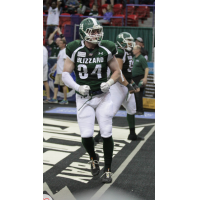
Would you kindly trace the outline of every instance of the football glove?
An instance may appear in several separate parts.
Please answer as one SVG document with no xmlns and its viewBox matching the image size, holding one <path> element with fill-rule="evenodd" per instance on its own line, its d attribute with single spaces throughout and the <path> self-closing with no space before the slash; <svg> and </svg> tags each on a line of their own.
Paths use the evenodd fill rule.
<svg viewBox="0 0 200 200">
<path fill-rule="evenodd" d="M 79 93 L 83 95 L 88 95 L 89 94 L 90 86 L 86 85 L 81 85 L 78 90 Z"/>
<path fill-rule="evenodd" d="M 110 79 L 106 82 L 101 83 L 100 87 L 102 92 L 104 92 L 104 93 L 109 91 L 110 87 L 110 86 L 114 84 L 114 80 L 112 79 Z"/>
</svg>

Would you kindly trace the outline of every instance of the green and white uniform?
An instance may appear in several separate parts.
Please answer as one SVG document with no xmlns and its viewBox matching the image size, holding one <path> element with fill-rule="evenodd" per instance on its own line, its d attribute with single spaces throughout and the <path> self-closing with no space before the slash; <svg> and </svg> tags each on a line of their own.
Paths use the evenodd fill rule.
<svg viewBox="0 0 200 200">
<path fill-rule="evenodd" d="M 118 51 L 118 55 L 117 53 L 116 58 L 119 58 L 123 60 L 123 67 L 122 72 L 128 82 L 131 83 L 132 75 L 133 62 L 133 58 L 134 56 L 132 51 L 129 51 L 129 52 L 123 49 L 119 48 L 117 49 Z"/>
<path fill-rule="evenodd" d="M 112 134 L 112 127 L 113 107 L 110 92 L 103 93 L 100 88 L 101 83 L 107 82 L 107 69 L 108 63 L 113 57 L 117 52 L 115 44 L 112 42 L 107 40 L 103 40 L 92 50 L 90 50 L 85 46 L 84 41 L 76 40 L 68 44 L 66 48 L 66 54 L 69 59 L 73 62 L 75 66 L 74 71 L 76 76 L 76 80 L 77 84 L 82 85 L 87 85 L 91 87 L 90 95 L 83 96 L 78 93 L 76 95 L 77 113 L 77 117 L 82 139 L 84 138 L 92 137 L 94 132 L 93 129 L 94 128 L 95 116 L 96 116 L 98 123 L 100 127 L 102 137 L 109 138 Z"/>
<path fill-rule="evenodd" d="M 67 56 L 71 61 L 75 63 L 75 67 L 74 71 L 76 76 L 76 82 L 80 85 L 86 85 L 90 86 L 92 92 L 93 91 L 99 91 L 101 83 L 107 81 L 107 63 L 114 57 L 112 56 L 116 54 L 116 48 L 114 43 L 110 41 L 106 40 L 102 40 L 100 44 L 92 51 L 91 51 L 84 45 L 84 41 L 77 40 L 72 42 L 71 42 L 67 45 L 66 52 Z"/>
<path fill-rule="evenodd" d="M 114 115 L 116 114 L 122 104 L 126 110 L 129 115 L 132 115 L 136 113 L 136 108 L 135 97 L 133 93 L 132 94 L 128 94 L 128 88 L 118 82 L 116 84 L 112 85 L 110 89 L 112 101 L 113 101 L 113 105 Z M 132 76 L 133 60 L 133 55 L 132 51 L 126 51 L 126 50 L 121 48 L 117 48 L 118 53 L 115 57 L 123 60 L 123 65 L 122 72 L 124 76 L 129 83 L 131 83 Z"/>
</svg>

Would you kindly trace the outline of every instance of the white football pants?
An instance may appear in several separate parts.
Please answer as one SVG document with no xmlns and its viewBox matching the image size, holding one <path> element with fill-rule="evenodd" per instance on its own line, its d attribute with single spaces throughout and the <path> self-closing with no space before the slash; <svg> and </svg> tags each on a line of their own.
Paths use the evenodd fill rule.
<svg viewBox="0 0 200 200">
<path fill-rule="evenodd" d="M 111 97 L 113 104 L 113 116 L 115 116 L 117 112 L 120 108 L 121 104 L 125 108 L 127 113 L 130 115 L 132 115 L 136 113 L 136 105 L 134 93 L 128 95 L 128 99 L 127 96 L 128 92 L 128 88 L 123 85 L 122 85 L 118 82 L 116 82 L 116 83 L 112 85 L 110 89 Z M 101 128 L 100 129 L 101 131 Z"/>
<path fill-rule="evenodd" d="M 90 96 L 86 97 L 85 98 L 78 94 L 76 94 L 76 96 L 77 118 L 82 138 L 86 138 L 93 137 L 94 130 L 95 116 L 96 116 L 101 132 L 101 136 L 105 138 L 112 136 L 112 127 L 113 109 L 113 105 L 110 92 L 109 92 L 98 95 L 96 95 L 90 100 L 88 99 L 92 98 Z"/>
</svg>

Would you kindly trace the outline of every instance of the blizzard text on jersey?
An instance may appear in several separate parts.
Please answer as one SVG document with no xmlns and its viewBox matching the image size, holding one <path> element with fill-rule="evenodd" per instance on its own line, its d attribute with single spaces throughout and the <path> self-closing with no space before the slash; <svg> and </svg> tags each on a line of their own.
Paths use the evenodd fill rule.
<svg viewBox="0 0 200 200">
<path fill-rule="evenodd" d="M 90 58 L 81 58 L 77 57 L 77 63 L 83 63 L 87 64 L 92 63 L 103 63 L 104 61 L 104 57 Z"/>
</svg>

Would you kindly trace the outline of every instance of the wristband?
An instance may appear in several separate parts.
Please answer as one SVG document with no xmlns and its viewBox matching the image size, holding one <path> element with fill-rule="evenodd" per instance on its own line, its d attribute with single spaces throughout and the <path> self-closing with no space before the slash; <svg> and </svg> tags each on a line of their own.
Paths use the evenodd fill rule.
<svg viewBox="0 0 200 200">
<path fill-rule="evenodd" d="M 138 88 L 139 88 L 135 83 L 135 81 L 132 85 L 135 90 Z"/>
<path fill-rule="evenodd" d="M 129 84 L 128 84 L 125 86 L 129 89 L 127 90 L 130 91 L 134 90 L 133 86 L 132 86 Z"/>
<path fill-rule="evenodd" d="M 110 86 L 114 84 L 114 80 L 113 79 L 109 79 L 107 82 L 109 85 Z"/>
</svg>

